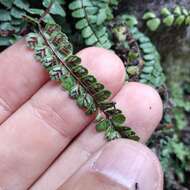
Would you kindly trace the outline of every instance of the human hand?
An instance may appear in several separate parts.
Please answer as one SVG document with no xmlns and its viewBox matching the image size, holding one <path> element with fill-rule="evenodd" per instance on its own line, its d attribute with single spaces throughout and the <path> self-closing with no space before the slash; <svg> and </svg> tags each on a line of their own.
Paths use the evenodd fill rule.
<svg viewBox="0 0 190 190">
<path fill-rule="evenodd" d="M 155 156 L 145 145 L 127 139 L 116 140 L 109 143 L 105 142 L 103 134 L 95 132 L 94 116 L 87 116 L 61 88 L 56 82 L 50 81 L 46 72 L 40 64 L 34 60 L 32 51 L 28 50 L 25 46 L 24 40 L 22 40 L 0 54 L 0 138 L 0 190 L 70 190 L 121 190 L 125 189 L 136 190 L 163 190 L 163 180 L 162 171 L 159 162 Z M 125 71 L 122 62 L 113 52 L 99 48 L 88 48 L 83 50 L 78 54 L 82 59 L 82 63 L 93 74 L 111 91 L 118 106 L 125 114 L 127 118 L 126 124 L 135 130 L 140 137 L 142 143 L 146 142 L 160 121 L 162 116 L 162 103 L 160 97 L 154 89 L 146 85 L 132 82 L 124 85 Z"/>
</svg>

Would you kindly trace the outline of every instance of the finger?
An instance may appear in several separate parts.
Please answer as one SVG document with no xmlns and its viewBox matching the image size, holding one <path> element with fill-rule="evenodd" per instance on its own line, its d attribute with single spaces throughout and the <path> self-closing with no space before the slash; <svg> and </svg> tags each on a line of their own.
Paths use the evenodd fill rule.
<svg viewBox="0 0 190 190">
<path fill-rule="evenodd" d="M 125 114 L 127 118 L 126 125 L 134 129 L 141 138 L 141 142 L 145 142 L 150 136 L 160 121 L 162 116 L 163 106 L 160 97 L 156 91 L 152 87 L 138 83 L 131 82 L 124 86 L 116 96 L 114 97 L 114 101 L 116 101 L 118 106 Z M 95 124 L 91 123 L 85 130 L 67 149 L 54 163 L 41 178 L 33 187 L 32 190 L 39 190 L 43 189 L 50 190 L 55 189 L 77 171 L 89 158 L 96 151 L 105 144 L 104 135 L 95 131 Z M 62 169 L 64 166 L 64 170 Z"/>
<path fill-rule="evenodd" d="M 39 63 L 34 60 L 32 51 L 28 50 L 25 45 L 24 40 L 21 40 L 14 45 L 4 51 L 0 55 L 0 61 L 1 59 L 0 68 L 0 125 L 4 121 L 17 109 L 33 95 L 48 79 L 48 76 L 44 69 L 41 67 Z"/>
<path fill-rule="evenodd" d="M 49 82 L 41 88 L 31 99 L 6 121 L 0 129 L 0 185 L 7 190 L 17 190 L 26 189 L 42 174 L 57 156 L 68 144 L 76 134 L 80 132 L 93 118 L 85 115 L 83 111 L 76 104 L 56 83 Z M 125 74 L 123 65 L 120 59 L 113 52 L 99 48 L 90 48 L 80 52 L 80 56 L 82 57 L 83 63 L 89 69 L 91 73 L 98 73 L 99 80 L 104 83 L 106 87 L 114 93 L 117 93 L 123 84 Z M 113 82 L 109 80 L 112 77 Z"/>
<path fill-rule="evenodd" d="M 125 140 L 118 140 L 108 144 L 91 158 L 86 164 L 57 190 L 81 190 L 85 189 L 96 190 L 124 190 L 128 189 L 139 190 L 163 190 L 163 176 L 161 167 L 155 155 L 145 146 L 139 143 L 133 141 Z"/>
</svg>

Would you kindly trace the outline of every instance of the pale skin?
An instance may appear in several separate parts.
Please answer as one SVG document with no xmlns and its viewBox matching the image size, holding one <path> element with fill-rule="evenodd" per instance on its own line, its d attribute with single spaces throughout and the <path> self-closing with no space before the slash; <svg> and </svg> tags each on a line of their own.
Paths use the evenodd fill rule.
<svg viewBox="0 0 190 190">
<path fill-rule="evenodd" d="M 159 95 L 152 87 L 135 82 L 125 83 L 125 70 L 121 60 L 113 52 L 100 48 L 93 47 L 82 50 L 78 54 L 82 59 L 82 64 L 89 69 L 90 72 L 112 92 L 112 97 L 119 107 L 127 117 L 126 125 L 134 129 L 141 138 L 141 142 L 136 142 L 124 139 L 112 141 L 111 143 L 106 143 L 103 134 L 95 132 L 95 125 L 93 122 L 95 115 L 88 117 L 84 113 L 58 84 L 49 80 L 48 75 L 41 65 L 34 59 L 32 51 L 26 48 L 24 40 L 22 40 L 0 54 L 0 168 L 0 190 L 113 190 L 163 190 L 163 176 L 161 167 L 159 162 L 155 155 L 143 144 L 148 140 L 162 118 L 163 106 Z"/>
</svg>

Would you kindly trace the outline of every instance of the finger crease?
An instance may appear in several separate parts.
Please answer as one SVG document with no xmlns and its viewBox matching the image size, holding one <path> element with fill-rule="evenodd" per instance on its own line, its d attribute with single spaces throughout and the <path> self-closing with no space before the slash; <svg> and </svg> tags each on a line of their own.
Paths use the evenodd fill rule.
<svg viewBox="0 0 190 190">
<path fill-rule="evenodd" d="M 11 112 L 11 107 L 7 101 L 2 97 L 0 97 L 0 111 L 7 112 Z"/>
<path fill-rule="evenodd" d="M 61 129 L 60 130 L 57 126 L 56 128 L 56 124 L 52 124 L 52 122 L 50 122 L 50 117 L 52 120 L 52 116 L 48 117 L 48 115 L 53 115 L 53 116 L 58 118 L 62 124 L 63 123 L 65 126 L 65 120 L 59 115 L 61 114 L 58 114 L 56 110 L 55 110 L 50 106 L 48 106 L 45 108 L 38 106 L 34 103 L 31 100 L 30 104 L 34 111 L 35 114 L 36 112 L 37 117 L 41 119 L 40 120 L 46 123 L 49 127 L 54 129 L 58 132 L 61 133 L 62 136 L 66 139 L 71 139 L 73 138 L 69 136 L 71 135 L 69 135 L 64 131 L 64 127 Z"/>
</svg>

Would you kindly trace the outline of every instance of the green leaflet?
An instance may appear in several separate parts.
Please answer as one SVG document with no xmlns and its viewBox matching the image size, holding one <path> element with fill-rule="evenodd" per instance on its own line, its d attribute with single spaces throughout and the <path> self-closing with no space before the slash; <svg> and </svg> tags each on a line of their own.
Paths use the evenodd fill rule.
<svg viewBox="0 0 190 190">
<path fill-rule="evenodd" d="M 14 0 L 14 5 L 19 8 L 24 10 L 28 10 L 29 6 L 29 2 L 28 4 L 27 0 Z"/>
<path fill-rule="evenodd" d="M 11 8 L 12 4 L 13 4 L 14 0 L 0 0 L 0 3 L 6 7 L 7 8 Z"/>
<path fill-rule="evenodd" d="M 120 110 L 115 107 L 115 103 L 107 101 L 111 94 L 111 92 L 105 89 L 104 85 L 98 82 L 94 76 L 90 74 L 86 68 L 81 65 L 81 59 L 77 56 L 73 54 L 73 49 L 72 44 L 68 41 L 68 37 L 61 31 L 61 27 L 56 24 L 47 24 L 43 28 L 40 23 L 38 25 L 39 33 L 30 33 L 26 39 L 28 47 L 34 50 L 35 54 L 35 58 L 47 69 L 52 80 L 55 80 L 59 82 L 65 91 L 67 91 L 70 97 L 75 100 L 78 106 L 84 110 L 87 115 L 90 115 L 98 111 L 102 111 L 106 118 L 97 123 L 97 131 L 105 131 L 105 136 L 107 140 L 111 140 L 122 137 L 134 139 L 139 141 L 139 137 L 133 132 L 125 132 L 130 130 L 123 125 L 125 121 L 125 117 Z"/>
<path fill-rule="evenodd" d="M 0 10 L 0 21 L 10 21 L 11 19 L 11 17 L 9 11 L 4 10 Z"/>
<path fill-rule="evenodd" d="M 159 18 L 155 18 L 153 19 L 152 19 L 148 21 L 147 20 L 147 25 L 150 30 L 152 31 L 156 31 L 160 25 L 161 22 Z"/>
<path fill-rule="evenodd" d="M 163 19 L 163 23 L 167 26 L 172 26 L 174 22 L 175 18 L 174 15 L 170 15 L 168 16 Z"/>
<path fill-rule="evenodd" d="M 15 7 L 13 8 L 12 8 L 10 13 L 11 15 L 12 16 L 17 19 L 22 19 L 22 17 L 26 14 L 25 11 L 19 9 Z"/>
<path fill-rule="evenodd" d="M 108 127 L 112 126 L 111 125 L 110 121 L 103 118 L 98 122 L 98 124 L 96 126 L 96 130 L 99 132 L 105 131 L 109 128 Z"/>
<path fill-rule="evenodd" d="M 60 2 L 57 0 L 43 0 L 43 2 L 42 2 L 45 8 L 46 6 L 46 8 L 52 3 L 49 13 L 56 15 L 58 15 L 64 17 L 65 17 L 65 12 L 61 5 L 60 6 Z"/>
</svg>

